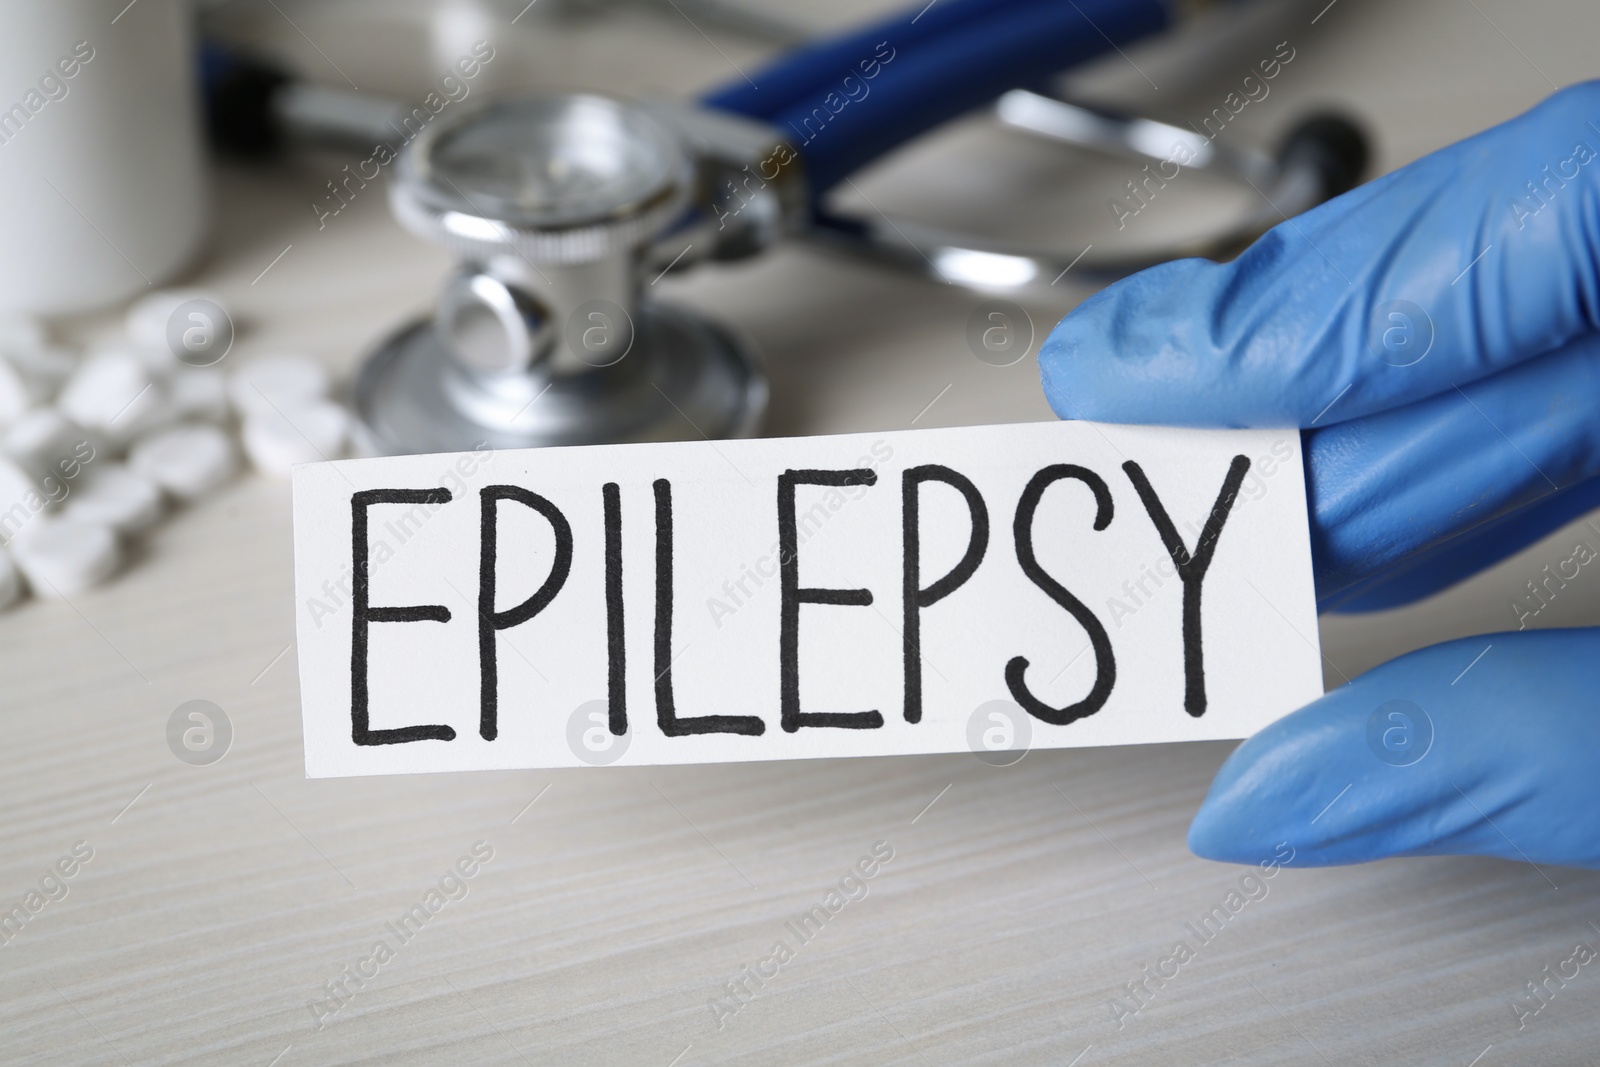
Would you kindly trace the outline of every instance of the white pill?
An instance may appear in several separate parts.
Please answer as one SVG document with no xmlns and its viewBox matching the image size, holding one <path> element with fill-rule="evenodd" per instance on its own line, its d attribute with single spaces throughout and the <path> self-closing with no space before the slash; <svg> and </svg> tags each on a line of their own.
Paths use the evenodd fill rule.
<svg viewBox="0 0 1600 1067">
<path fill-rule="evenodd" d="M 294 464 L 341 458 L 344 451 L 350 419 L 344 408 L 329 401 L 302 401 L 269 415 L 253 414 L 245 419 L 241 433 L 245 450 L 256 468 L 265 474 L 287 477 Z"/>
<path fill-rule="evenodd" d="M 281 355 L 258 358 L 245 363 L 231 373 L 228 383 L 229 396 L 240 415 L 273 414 L 297 403 L 326 397 L 330 386 L 328 372 L 322 364 L 310 357 L 299 355 Z"/>
<path fill-rule="evenodd" d="M 10 607 L 23 598 L 25 591 L 21 575 L 7 552 L 0 550 L 0 610 Z"/>
<path fill-rule="evenodd" d="M 154 432 L 136 441 L 129 452 L 128 465 L 136 473 L 148 478 L 181 500 L 193 500 L 231 478 L 236 466 L 234 447 L 228 436 L 217 427 L 206 424 L 181 424 Z"/>
<path fill-rule="evenodd" d="M 57 404 L 67 416 L 84 427 L 102 432 L 112 444 L 120 446 L 133 438 L 173 421 L 174 413 L 163 389 L 136 355 L 124 349 L 106 349 L 90 354 L 64 386 Z"/>
<path fill-rule="evenodd" d="M 219 368 L 196 368 L 184 367 L 177 370 L 166 383 L 168 398 L 174 412 L 180 418 L 191 418 L 214 422 L 224 422 L 228 416 L 228 405 L 225 373 Z"/>
<path fill-rule="evenodd" d="M 63 496 L 58 487 L 79 477 L 86 466 L 102 455 L 91 435 L 65 418 L 54 408 L 39 408 L 28 412 L 15 421 L 0 439 L 0 449 L 25 469 L 53 497 Z"/>
<path fill-rule="evenodd" d="M 110 348 L 90 353 L 65 384 L 58 403 L 66 415 L 85 426 L 101 426 L 108 423 L 153 384 L 150 374 L 138 358 L 128 349 Z"/>
<path fill-rule="evenodd" d="M 42 515 L 29 524 L 10 544 L 12 557 L 36 593 L 42 596 L 71 596 L 105 580 L 116 570 L 121 560 L 120 546 L 114 533 L 108 526 Z"/>
<path fill-rule="evenodd" d="M 161 355 L 177 366 L 178 360 L 172 349 L 169 328 L 171 317 L 185 303 L 195 300 L 203 300 L 225 310 L 225 306 L 214 293 L 197 289 L 179 289 L 154 292 L 134 301 L 129 307 L 125 317 L 125 329 L 129 340 L 142 352 Z M 186 322 L 179 325 L 179 334 L 187 326 Z"/>
<path fill-rule="evenodd" d="M 151 480 L 134 472 L 122 464 L 106 461 L 103 465 L 88 473 L 81 482 L 70 486 L 63 513 L 67 519 L 108 526 L 122 534 L 137 534 L 151 527 L 163 514 L 165 507 L 160 488 Z"/>
</svg>

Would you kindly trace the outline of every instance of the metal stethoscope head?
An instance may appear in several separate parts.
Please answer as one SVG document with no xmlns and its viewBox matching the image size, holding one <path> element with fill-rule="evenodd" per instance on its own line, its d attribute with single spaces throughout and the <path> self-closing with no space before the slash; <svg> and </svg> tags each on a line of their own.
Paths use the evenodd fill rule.
<svg viewBox="0 0 1600 1067">
<path fill-rule="evenodd" d="M 1047 285 L 1071 264 L 1079 275 L 1106 280 L 1180 254 L 1230 258 L 1272 225 L 1351 188 L 1365 163 L 1365 141 L 1351 122 L 1326 116 L 1301 124 L 1276 156 L 1218 145 L 1194 130 L 1091 110 L 1026 90 L 990 91 L 1060 62 L 1040 20 L 1071 21 L 1081 15 L 1055 5 L 1017 5 L 1009 12 L 971 0 L 935 10 L 946 25 L 874 27 L 858 40 L 811 46 L 827 62 L 763 77 L 765 95 L 736 86 L 699 104 L 667 100 L 627 101 L 590 93 L 529 95 L 466 106 L 432 120 L 401 152 L 389 195 L 394 215 L 411 233 L 449 248 L 460 262 L 444 284 L 432 317 L 407 324 L 382 342 L 358 372 L 354 399 L 369 450 L 396 453 L 744 436 L 754 432 L 766 405 L 767 381 L 752 347 L 703 315 L 652 297 L 654 279 L 699 261 L 749 257 L 783 236 L 796 236 L 987 293 Z M 1173 146 L 1185 142 L 1184 168 L 1209 170 L 1255 186 L 1264 207 L 1196 242 L 1145 257 L 1117 259 L 1019 248 L 876 215 L 850 216 L 825 209 L 822 194 L 851 169 L 988 98 L 1003 123 L 1037 136 L 1145 162 L 1168 160 Z M 877 86 L 879 102 L 847 114 L 807 107 L 837 78 L 837 57 L 866 47 L 857 83 L 882 73 L 896 53 L 864 42 L 895 29 L 919 33 L 920 70 L 909 57 Z M 1127 39 L 1152 30 L 1164 12 L 1150 0 L 1116 5 L 1106 0 Z M 995 68 L 975 26 L 1006 41 L 1015 70 Z M 815 140 L 794 136 L 812 116 L 837 123 Z"/>
<path fill-rule="evenodd" d="M 373 448 L 386 453 L 738 436 L 753 432 L 766 403 L 766 380 L 748 344 L 697 314 L 642 298 L 643 279 L 658 241 L 683 226 L 696 198 L 697 170 L 677 134 L 644 108 L 596 94 L 559 94 L 499 100 L 430 125 L 401 154 L 390 196 L 393 213 L 408 230 L 451 250 L 461 263 L 445 281 L 433 317 L 408 324 L 385 341 L 359 371 L 354 401 Z"/>
</svg>

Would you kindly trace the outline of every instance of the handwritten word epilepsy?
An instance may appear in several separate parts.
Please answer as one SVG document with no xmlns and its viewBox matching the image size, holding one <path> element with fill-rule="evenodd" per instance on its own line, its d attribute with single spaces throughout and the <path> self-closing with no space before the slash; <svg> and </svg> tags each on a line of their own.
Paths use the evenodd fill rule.
<svg viewBox="0 0 1600 1067">
<path fill-rule="evenodd" d="M 479 489 L 478 558 L 479 736 L 492 743 L 499 737 L 498 633 L 534 619 L 554 601 L 567 584 L 575 554 L 572 524 L 558 504 L 525 486 L 504 484 Z M 903 539 L 899 580 L 904 594 L 904 719 L 911 724 L 922 720 L 921 614 L 974 577 L 990 545 L 990 516 L 983 494 L 969 477 L 947 465 L 927 464 L 902 471 L 900 490 Z M 879 483 L 874 468 L 789 470 L 776 477 L 779 584 L 779 723 L 788 734 L 805 728 L 882 729 L 881 711 L 803 712 L 800 698 L 799 639 L 802 604 L 871 607 L 875 596 L 869 588 L 801 587 L 796 490 L 802 486 L 865 491 Z M 1039 698 L 1026 680 L 1030 660 L 1018 654 L 1005 663 L 1003 680 L 1015 702 L 1040 721 L 1063 726 L 1094 714 L 1105 705 L 1118 678 L 1108 631 L 1092 610 L 1041 566 L 1034 550 L 1034 518 L 1047 489 L 1060 482 L 1079 482 L 1094 500 L 1093 530 L 1105 530 L 1115 518 L 1112 491 L 1102 475 L 1081 464 L 1054 463 L 1034 472 L 1016 502 L 1011 532 L 1016 558 L 1025 577 L 1084 628 L 1093 650 L 1097 678 L 1086 697 L 1058 708 Z M 373 606 L 370 601 L 369 559 L 373 510 L 386 505 L 451 505 L 450 489 L 361 489 L 350 496 L 350 538 L 353 566 L 349 705 L 352 741 L 357 747 L 454 741 L 457 730 L 443 722 L 379 728 L 371 726 L 369 644 L 372 624 L 450 623 L 453 613 L 443 604 Z M 1206 712 L 1201 606 L 1202 587 L 1217 545 L 1251 462 L 1246 455 L 1234 455 L 1193 548 L 1187 544 L 1140 464 L 1129 459 L 1121 468 L 1172 561 L 1183 592 L 1181 635 L 1186 712 L 1196 718 Z M 656 722 L 663 735 L 674 738 L 715 733 L 761 736 L 768 725 L 758 714 L 678 716 L 673 691 L 674 512 L 672 482 L 660 477 L 651 482 L 656 545 L 654 651 Z M 623 680 L 628 649 L 623 616 L 623 515 L 619 482 L 597 485 L 603 516 L 603 550 L 582 555 L 603 561 L 610 730 L 617 737 L 629 731 Z M 548 525 L 555 545 L 552 567 L 541 586 L 515 607 L 497 610 L 500 505 L 526 508 Z M 969 516 L 969 540 L 959 563 L 930 583 L 922 566 L 919 512 L 923 485 L 937 482 L 959 493 Z"/>
</svg>

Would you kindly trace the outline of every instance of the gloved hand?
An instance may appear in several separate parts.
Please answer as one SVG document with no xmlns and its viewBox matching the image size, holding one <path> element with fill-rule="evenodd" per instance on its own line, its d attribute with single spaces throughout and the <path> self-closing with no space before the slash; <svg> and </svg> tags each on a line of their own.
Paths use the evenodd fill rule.
<svg viewBox="0 0 1600 1067">
<path fill-rule="evenodd" d="M 1435 153 L 1274 228 L 1231 264 L 1179 260 L 1136 275 L 1090 298 L 1055 328 L 1039 356 L 1046 395 L 1061 417 L 1199 426 L 1302 426 L 1319 607 L 1370 611 L 1418 599 L 1503 558 L 1600 503 L 1600 81 L 1563 90 L 1521 117 Z M 1287 840 L 1299 864 L 1341 864 L 1393 855 L 1486 854 L 1536 862 L 1600 868 L 1600 707 L 1600 628 L 1491 635 L 1438 645 L 1384 664 L 1245 741 L 1222 767 L 1190 831 L 1190 848 L 1209 858 L 1258 863 Z"/>
</svg>

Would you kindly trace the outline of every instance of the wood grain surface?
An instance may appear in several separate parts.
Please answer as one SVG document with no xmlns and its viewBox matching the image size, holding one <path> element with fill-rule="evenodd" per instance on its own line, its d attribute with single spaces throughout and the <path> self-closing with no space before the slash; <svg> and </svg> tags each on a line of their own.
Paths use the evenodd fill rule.
<svg viewBox="0 0 1600 1067">
<path fill-rule="evenodd" d="M 69 1064 L 608 1063 L 679 1067 L 711 1063 L 1398 1064 L 1594 1063 L 1600 1033 L 1600 974 L 1586 968 L 1519 1032 L 1510 1003 L 1581 940 L 1600 944 L 1600 878 L 1588 873 L 1446 857 L 1322 871 L 1283 869 L 1207 943 L 1188 932 L 1247 872 L 1191 857 L 1183 835 L 1228 743 L 1035 753 L 1003 770 L 967 756 L 306 781 L 302 774 L 287 485 L 250 475 L 174 517 L 113 583 L 67 602 L 30 602 L 0 617 L 0 910 L 8 910 L 80 841 L 94 856 L 0 951 L 0 1062 Z M 1595 73 L 1596 9 L 1576 2 L 1317 0 L 1116 57 L 1079 78 L 1081 90 L 1179 116 L 1205 114 L 1264 48 L 1291 39 L 1297 57 L 1237 134 L 1269 140 L 1314 106 L 1340 104 L 1371 124 L 1381 171 L 1517 112 L 1560 85 Z M 773 365 L 772 433 L 810 433 L 1048 418 L 1031 361 L 1000 370 L 973 359 L 963 334 L 977 297 L 792 247 L 755 264 L 706 270 L 661 287 L 746 331 Z M 257 351 L 305 350 L 347 374 L 378 334 L 427 306 L 447 258 L 401 233 L 375 187 L 319 230 L 309 206 L 346 158 L 311 154 L 268 169 L 219 169 L 213 245 L 190 279 L 218 289 L 239 312 L 239 359 Z M 687 92 L 758 67 L 763 48 L 661 9 L 626 6 L 496 28 L 500 88 L 572 85 Z M 969 121 L 859 180 L 862 197 L 1068 241 L 1078 217 L 1105 230 L 1104 191 L 1057 154 Z M 413 90 L 431 68 L 414 35 L 418 4 L 236 2 L 222 16 L 332 83 L 334 65 L 366 89 Z M 1541 564 L 1565 557 L 1569 531 L 1428 603 L 1379 617 L 1323 619 L 1330 685 L 1414 646 L 1515 625 L 1507 603 Z M 218 703 L 233 725 L 232 750 L 211 767 L 185 766 L 166 746 L 167 716 L 191 698 Z M 877 843 L 893 857 L 807 941 L 792 930 Z M 389 931 L 476 847 L 493 853 L 405 943 Z M 1185 938 L 1196 952 L 1138 1013 L 1118 1019 L 1109 1005 Z M 1594 576 L 1586 573 L 1536 620 L 1541 626 L 1597 622 Z M 1040 332 L 1089 292 L 1067 282 L 1027 305 Z M 379 938 L 398 947 L 340 1004 L 325 989 L 371 956 Z M 838 4 L 788 12 L 822 29 L 855 16 Z M 62 324 L 78 339 L 113 330 L 109 314 Z M 748 979 L 782 939 L 791 951 L 770 978 Z M 521 4 L 482 7 L 506 23 Z"/>
</svg>

